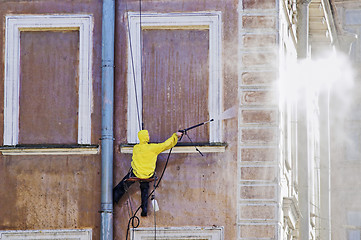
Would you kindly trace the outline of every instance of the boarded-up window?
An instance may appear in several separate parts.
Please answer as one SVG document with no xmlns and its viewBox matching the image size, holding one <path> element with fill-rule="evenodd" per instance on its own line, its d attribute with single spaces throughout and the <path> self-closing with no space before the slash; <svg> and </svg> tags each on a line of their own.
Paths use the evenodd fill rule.
<svg viewBox="0 0 361 240">
<path fill-rule="evenodd" d="M 79 37 L 79 31 L 22 31 L 20 37 L 20 79 L 19 114 L 19 144 L 77 144 L 77 123 L 78 99 Z"/>
<path fill-rule="evenodd" d="M 208 106 L 209 74 L 209 33 L 208 29 L 203 30 L 181 29 L 146 29 L 142 31 L 143 33 L 143 77 L 142 86 L 143 94 L 142 98 L 143 106 L 143 121 L 145 128 L 149 130 L 152 143 L 163 141 L 176 131 L 208 120 L 209 116 Z M 209 142 L 209 126 L 205 125 L 189 131 L 189 135 L 194 142 Z M 183 142 L 189 141 L 185 136 Z"/>
<path fill-rule="evenodd" d="M 141 127 L 140 123 L 144 123 L 144 128 L 150 131 L 151 142 L 157 142 L 164 141 L 173 132 L 207 121 L 211 118 L 215 118 L 221 114 L 222 102 L 221 35 L 221 16 L 220 12 L 204 13 L 170 13 L 160 14 L 156 13 L 142 14 L 141 22 L 139 14 L 128 12 L 129 30 L 127 86 L 128 90 L 127 126 L 127 137 L 129 144 L 138 142 L 137 133 Z M 222 121 L 216 121 L 192 130 L 189 133 L 194 143 L 213 143 L 222 142 Z M 183 142 L 189 141 L 185 136 Z"/>
</svg>

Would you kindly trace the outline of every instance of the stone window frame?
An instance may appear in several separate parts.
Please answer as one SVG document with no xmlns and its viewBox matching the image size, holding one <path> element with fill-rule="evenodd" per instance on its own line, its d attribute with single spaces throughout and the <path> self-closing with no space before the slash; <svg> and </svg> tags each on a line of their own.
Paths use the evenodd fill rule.
<svg viewBox="0 0 361 240">
<path fill-rule="evenodd" d="M 156 233 L 157 239 L 161 240 L 170 239 L 184 240 L 188 239 L 197 240 L 224 240 L 224 227 L 162 227 L 158 228 L 157 226 Z M 132 240 L 146 240 L 154 238 L 154 228 L 132 228 L 130 235 Z"/>
<path fill-rule="evenodd" d="M 210 117 L 217 117 L 222 113 L 223 107 L 222 70 L 222 27 L 221 12 L 216 11 L 212 12 L 201 12 L 179 13 L 142 13 L 141 17 L 142 29 L 193 29 L 197 30 L 204 29 L 209 29 L 209 93 L 208 106 Z M 128 44 L 128 71 L 127 75 L 128 83 L 128 93 L 127 130 L 127 141 L 132 144 L 138 142 L 137 133 L 140 129 L 139 128 L 137 113 L 135 92 L 134 89 L 134 77 L 137 88 L 138 109 L 142 109 L 142 100 L 141 78 L 140 74 L 141 70 L 141 56 L 142 50 L 139 44 L 140 40 L 140 14 L 137 12 L 128 12 L 129 29 Z M 222 143 L 222 121 L 215 121 L 210 124 L 210 130 L 209 143 Z M 133 78 L 133 62 L 135 75 Z M 131 40 L 133 44 L 130 44 L 129 37 Z M 132 52 L 130 49 L 130 45 L 132 45 Z"/>
<path fill-rule="evenodd" d="M 4 102 L 4 130 L 3 145 L 8 146 L 14 146 L 18 144 L 19 132 L 19 100 L 20 78 L 20 33 L 23 31 L 54 31 L 75 30 L 79 31 L 79 76 L 78 137 L 77 141 L 79 145 L 87 145 L 91 144 L 91 126 L 92 100 L 92 51 L 93 17 L 90 15 L 9 15 L 5 17 L 5 57 Z"/>
<path fill-rule="evenodd" d="M 16 230 L 0 231 L 0 239 L 3 240 L 39 240 L 43 239 L 72 240 L 92 240 L 92 229 L 68 229 L 64 230 L 60 229 L 58 230 Z"/>
</svg>

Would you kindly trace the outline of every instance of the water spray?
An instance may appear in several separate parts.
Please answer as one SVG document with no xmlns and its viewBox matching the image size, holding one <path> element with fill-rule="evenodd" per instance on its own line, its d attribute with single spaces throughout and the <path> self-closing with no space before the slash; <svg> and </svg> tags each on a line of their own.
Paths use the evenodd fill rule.
<svg viewBox="0 0 361 240">
<path fill-rule="evenodd" d="M 216 120 L 224 120 L 233 118 L 237 116 L 237 110 L 236 106 L 234 106 L 226 110 L 221 114 L 217 117 L 211 119 L 205 122 L 197 124 L 193 126 L 186 128 L 187 129 L 177 130 L 180 132 L 185 133 L 189 130 L 193 129 Z"/>
</svg>

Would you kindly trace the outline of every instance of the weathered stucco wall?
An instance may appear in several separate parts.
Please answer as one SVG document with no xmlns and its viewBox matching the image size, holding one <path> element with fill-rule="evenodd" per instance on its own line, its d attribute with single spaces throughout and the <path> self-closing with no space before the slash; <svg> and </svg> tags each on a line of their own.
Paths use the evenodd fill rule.
<svg viewBox="0 0 361 240">
<path fill-rule="evenodd" d="M 224 226 L 225 239 L 237 239 L 237 233 L 236 221 L 237 209 L 237 118 L 224 121 L 224 140 L 228 145 L 225 153 L 209 153 L 202 157 L 198 153 L 186 154 L 172 154 L 163 179 L 156 193 L 160 209 L 156 216 L 157 227 L 175 227 L 198 226 L 205 227 Z M 222 11 L 222 57 L 224 110 L 237 105 L 238 94 L 237 89 L 238 79 L 237 66 L 237 56 L 238 37 L 237 33 L 238 23 L 237 7 L 238 1 L 231 0 L 191 1 L 142 1 L 142 11 L 156 13 Z M 115 92 L 122 93 L 116 95 L 115 118 L 119 120 L 115 124 L 116 146 L 126 143 L 126 133 L 127 121 L 126 110 L 127 97 L 126 90 L 127 66 L 126 62 L 127 50 L 127 18 L 124 10 L 139 12 L 139 2 L 131 1 L 123 1 L 117 3 L 116 32 L 116 64 L 115 75 L 117 80 L 115 84 Z M 124 196 L 114 208 L 114 239 L 124 239 L 129 218 L 127 206 L 127 196 Z M 130 168 L 131 154 L 123 154 L 116 150 L 115 155 L 114 184 L 118 183 Z M 135 209 L 140 203 L 139 185 L 134 183 L 129 192 Z M 140 227 L 154 227 L 154 218 L 151 206 L 147 218 L 141 218 Z M 157 174 L 161 175 L 167 154 L 161 154 L 158 159 Z M 193 124 L 197 124 L 197 105 L 188 111 L 189 116 L 193 112 L 195 117 L 187 120 Z M 169 136 L 178 129 L 168 129 Z M 153 129 L 148 129 L 151 136 Z M 152 120 L 157 121 L 157 115 Z M 192 138 L 193 132 L 188 132 Z M 207 94 L 203 95 L 207 99 Z"/>
<path fill-rule="evenodd" d="M 100 125 L 101 113 L 101 68 L 100 70 L 101 62 L 101 16 L 102 2 L 98 0 L 91 1 L 87 0 L 74 2 L 69 0 L 61 1 L 13 1 L 0 1 L 0 14 L 1 18 L 0 25 L 0 29 L 2 38 L 0 38 L 0 45 L 2 49 L 0 57 L 1 68 L 0 69 L 0 79 L 4 79 L 4 65 L 5 43 L 5 15 L 16 15 L 33 14 L 40 15 L 57 14 L 61 15 L 74 14 L 79 14 L 92 15 L 93 19 L 93 53 L 92 62 L 93 94 L 92 128 L 92 135 L 91 144 L 98 144 L 100 136 L 101 129 Z M 4 84 L 0 84 L 0 92 L 3 97 L 4 89 Z M 4 102 L 4 98 L 0 97 L 0 105 L 3 110 Z M 50 76 L 53 69 L 42 69 L 42 71 L 47 71 Z M 3 121 L 0 121 L 0 128 L 3 129 Z M 3 131 L 0 131 L 1 136 L 0 141 L 2 145 L 2 137 Z M 1 111 L 1 119 L 3 119 L 3 111 Z M 29 66 L 35 69 L 38 66 Z"/>
<path fill-rule="evenodd" d="M 99 239 L 100 216 L 98 212 L 100 207 L 100 175 L 101 168 L 100 155 L 88 155 L 48 156 L 0 156 L 0 230 L 62 229 L 87 228 L 93 228 L 93 239 Z M 66 1 L 52 1 L 0 1 L 0 44 L 1 48 L 0 61 L 0 79 L 4 80 L 5 28 L 5 15 L 37 14 L 89 14 L 93 16 L 94 26 L 93 33 L 93 57 L 92 61 L 93 67 L 93 94 L 92 133 L 91 144 L 99 144 L 100 133 L 101 101 L 100 83 L 101 79 L 101 12 L 102 2 L 97 0 Z M 0 140 L 1 146 L 3 141 L 4 83 L 0 84 Z M 45 72 L 46 76 L 51 76 L 53 69 L 38 69 L 34 62 L 28 61 L 27 68 Z M 27 104 L 28 111 L 32 112 L 34 116 L 38 116 L 40 110 L 31 104 Z M 45 124 L 41 130 L 45 131 L 53 123 Z M 24 99 L 25 102 L 31 99 Z"/>
<path fill-rule="evenodd" d="M 100 166 L 98 156 L 65 156 L 61 157 L 57 156 L 18 156 L 14 157 L 6 156 L 1 157 L 1 182 L 3 183 L 1 189 L 1 211 L 0 226 L 1 230 L 57 229 L 78 228 L 87 228 L 92 227 L 96 233 L 99 226 L 99 215 L 98 210 L 100 202 Z"/>
</svg>

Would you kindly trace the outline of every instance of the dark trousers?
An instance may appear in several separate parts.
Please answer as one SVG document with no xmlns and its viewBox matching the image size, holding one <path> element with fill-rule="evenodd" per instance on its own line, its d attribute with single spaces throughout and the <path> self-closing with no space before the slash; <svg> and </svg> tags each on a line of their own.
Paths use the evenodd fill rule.
<svg viewBox="0 0 361 240">
<path fill-rule="evenodd" d="M 127 175 L 123 178 L 113 190 L 113 201 L 114 203 L 118 203 L 118 202 L 127 190 L 134 182 L 135 181 L 125 181 L 131 177 L 135 177 L 134 173 L 130 170 Z M 141 200 L 142 215 L 146 216 L 147 214 L 148 200 L 149 186 L 149 182 L 141 181 L 140 180 Z"/>
</svg>

